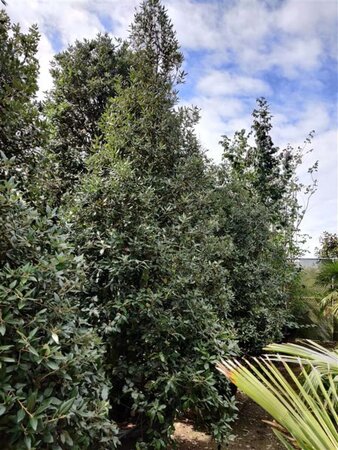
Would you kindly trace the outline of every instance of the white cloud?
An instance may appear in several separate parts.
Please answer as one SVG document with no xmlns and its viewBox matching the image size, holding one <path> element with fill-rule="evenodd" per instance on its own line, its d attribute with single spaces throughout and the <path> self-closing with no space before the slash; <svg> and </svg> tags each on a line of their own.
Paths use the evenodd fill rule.
<svg viewBox="0 0 338 450">
<path fill-rule="evenodd" d="M 208 155 L 216 161 L 221 161 L 222 149 L 219 143 L 222 135 L 230 135 L 238 129 L 240 129 L 238 121 L 242 120 L 242 125 L 247 126 L 250 122 L 250 116 L 246 115 L 246 104 L 239 99 L 234 97 L 220 97 L 200 96 L 189 99 L 189 102 L 184 102 L 184 104 L 192 104 L 201 109 L 201 117 L 196 129 L 196 133 L 202 144 L 203 148 L 208 151 Z M 238 122 L 233 123 L 234 119 Z"/>
<path fill-rule="evenodd" d="M 49 71 L 49 65 L 54 55 L 54 51 L 51 42 L 47 39 L 46 35 L 42 35 L 40 39 L 39 46 L 39 51 L 38 55 L 40 64 L 39 83 L 39 98 L 43 97 L 43 93 L 50 89 L 52 82 L 52 78 Z"/>
<path fill-rule="evenodd" d="M 249 70 L 253 73 L 279 66 L 288 77 L 304 76 L 304 72 L 320 66 L 323 49 L 337 59 L 337 37 L 338 5 L 336 0 L 289 0 L 275 4 L 273 9 L 272 3 L 255 0 L 240 0 L 229 2 L 225 0 L 217 2 L 198 2 L 191 0 L 167 0 L 166 3 L 183 47 L 194 50 L 206 49 L 210 51 L 209 62 L 216 66 L 222 63 L 231 61 L 239 65 L 242 69 Z"/>
<path fill-rule="evenodd" d="M 273 122 L 274 125 L 273 134 L 274 139 L 284 146 L 289 143 L 293 143 L 299 146 L 313 129 L 317 135 L 320 135 L 328 130 L 332 124 L 332 120 L 330 116 L 328 106 L 323 102 L 313 102 L 304 100 L 304 104 L 300 106 L 289 99 L 282 105 L 273 110 L 274 117 Z"/>
<path fill-rule="evenodd" d="M 292 33 L 300 35 L 313 35 L 319 33 L 326 36 L 332 36 L 332 26 L 334 26 L 337 20 L 337 10 L 338 8 L 336 0 L 290 0 L 281 4 L 281 7 L 278 12 L 278 25 L 280 29 L 288 33 Z"/>
<path fill-rule="evenodd" d="M 133 19 L 134 14 L 136 9 L 139 5 L 141 1 L 135 0 L 115 0 L 105 1 L 107 0 L 91 2 L 89 1 L 90 7 L 95 14 L 102 17 L 104 16 L 108 17 L 112 22 L 112 29 L 106 31 L 112 32 L 115 36 L 123 38 L 127 38 L 129 31 L 129 27 Z"/>
<path fill-rule="evenodd" d="M 218 19 L 218 13 L 219 9 L 215 3 L 208 3 L 207 1 L 200 3 L 195 2 L 191 0 L 167 0 L 165 3 L 168 9 L 169 14 L 175 26 L 179 40 L 182 46 L 188 49 L 198 50 L 203 49 L 213 49 L 217 48 L 220 37 Z"/>
<path fill-rule="evenodd" d="M 271 94 L 271 88 L 266 82 L 258 78 L 237 74 L 231 74 L 225 71 L 214 70 L 209 72 L 198 81 L 197 88 L 201 93 L 213 96 L 231 95 L 246 96 L 262 96 Z"/>
<path fill-rule="evenodd" d="M 308 243 L 307 248 L 313 256 L 315 247 L 319 247 L 319 238 L 323 231 L 337 232 L 338 226 L 338 180 L 337 176 L 338 168 L 338 153 L 337 148 L 338 136 L 337 129 L 329 128 L 327 131 L 319 133 L 314 138 L 312 144 L 314 150 L 304 158 L 304 162 L 300 174 L 300 178 L 303 183 L 307 184 L 311 182 L 310 176 L 306 174 L 306 168 L 311 166 L 317 159 L 319 162 L 318 171 L 314 176 L 318 183 L 318 187 L 316 192 L 313 196 L 310 201 L 309 207 L 302 223 L 302 232 L 313 237 Z M 304 206 L 306 203 L 306 198 L 304 197 L 299 199 Z"/>
<path fill-rule="evenodd" d="M 277 4 L 275 8 L 268 7 L 266 3 L 258 0 L 239 0 L 231 2 L 224 0 L 216 2 L 189 0 L 165 0 L 164 2 L 169 11 L 183 48 L 190 50 L 209 50 L 208 63 L 216 66 L 223 62 L 232 62 L 238 65 L 242 72 L 250 71 L 251 76 L 255 73 L 274 67 L 280 67 L 288 77 L 303 76 L 304 70 L 308 71 L 319 66 L 324 49 L 337 57 L 337 0 L 288 0 Z M 76 39 L 89 38 L 105 29 L 100 18 L 105 17 L 112 21 L 113 33 L 118 36 L 126 37 L 138 0 L 99 0 L 95 2 L 88 0 L 67 0 L 57 2 L 53 0 L 22 0 L 9 2 L 8 11 L 14 21 L 18 21 L 26 28 L 33 23 L 37 23 L 43 39 L 51 41 L 52 32 L 59 34 L 60 40 L 64 47 Z M 42 66 L 46 64 L 46 43 L 42 43 L 41 55 Z"/>
<path fill-rule="evenodd" d="M 87 9 L 89 6 L 84 4 L 79 7 L 70 6 L 64 10 L 61 5 L 57 12 L 53 9 L 51 13 L 45 15 L 44 20 L 44 29 L 48 31 L 48 24 L 51 24 L 60 34 L 62 42 L 65 47 L 72 43 L 78 39 L 88 38 L 89 39 L 94 37 L 100 32 L 104 32 L 104 28 L 96 14 Z"/>
</svg>

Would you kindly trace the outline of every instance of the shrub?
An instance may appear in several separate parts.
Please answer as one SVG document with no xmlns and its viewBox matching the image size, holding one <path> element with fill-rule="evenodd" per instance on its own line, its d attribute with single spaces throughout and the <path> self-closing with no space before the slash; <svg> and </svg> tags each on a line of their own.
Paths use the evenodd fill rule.
<svg viewBox="0 0 338 450">
<path fill-rule="evenodd" d="M 116 427 L 107 420 L 108 407 L 107 400 L 109 387 L 101 367 L 102 347 L 100 340 L 88 325 L 82 314 L 76 298 L 83 282 L 83 259 L 74 254 L 67 241 L 67 236 L 55 222 L 55 211 L 48 210 L 44 217 L 27 204 L 16 187 L 14 180 L 5 178 L 0 181 L 0 227 L 1 233 L 0 260 L 0 429 L 2 449 L 66 449 L 110 448 L 117 442 Z"/>
</svg>

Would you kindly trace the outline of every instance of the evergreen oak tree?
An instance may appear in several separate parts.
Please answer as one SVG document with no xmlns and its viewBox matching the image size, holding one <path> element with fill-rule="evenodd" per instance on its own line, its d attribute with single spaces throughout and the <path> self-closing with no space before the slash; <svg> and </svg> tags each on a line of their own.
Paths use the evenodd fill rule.
<svg viewBox="0 0 338 450">
<path fill-rule="evenodd" d="M 113 387 L 110 396 L 113 420 L 133 422 L 139 431 L 137 448 L 167 448 L 171 438 L 175 416 L 188 411 L 195 414 L 196 421 L 204 424 L 219 442 L 226 440 L 234 413 L 234 401 L 228 384 L 223 382 L 215 371 L 214 364 L 219 355 L 235 354 L 236 348 L 231 321 L 228 316 L 229 302 L 232 295 L 227 282 L 228 273 L 223 260 L 232 251 L 229 237 L 218 235 L 218 217 L 210 202 L 209 194 L 213 180 L 194 134 L 194 126 L 199 115 L 195 109 L 177 109 L 176 86 L 184 75 L 180 67 L 183 59 L 171 23 L 163 6 L 156 0 L 149 0 L 143 2 L 131 28 L 130 43 L 133 53 L 129 85 L 117 85 L 117 94 L 102 118 L 102 140 L 94 147 L 93 154 L 87 162 L 87 173 L 70 203 L 68 214 L 73 223 L 74 239 L 87 260 L 89 315 L 107 344 L 106 367 Z"/>
<path fill-rule="evenodd" d="M 36 54 L 38 38 L 36 27 L 32 27 L 27 34 L 22 34 L 18 25 L 11 25 L 6 13 L 0 12 L 0 98 L 0 233 L 1 237 L 0 248 L 0 424 L 1 448 L 8 450 L 13 449 L 60 448 L 64 449 L 111 448 L 118 442 L 116 426 L 108 420 L 108 409 L 107 394 L 109 387 L 102 365 L 103 346 L 100 339 L 82 314 L 79 296 L 84 284 L 83 258 L 76 255 L 69 242 L 66 226 L 59 221 L 55 223 L 55 210 L 39 211 L 31 205 L 35 197 L 33 191 L 33 176 L 40 151 L 41 133 L 38 109 L 34 99 L 38 72 Z"/>
<path fill-rule="evenodd" d="M 236 133 L 233 140 L 223 137 L 223 161 L 218 173 L 219 179 L 216 200 L 220 206 L 220 214 L 223 218 L 223 231 L 232 237 L 235 248 L 229 263 L 230 279 L 234 296 L 231 303 L 231 317 L 234 321 L 241 349 L 246 353 L 259 353 L 268 342 L 280 340 L 289 322 L 293 321 L 287 304 L 291 299 L 293 285 L 297 280 L 298 271 L 295 265 L 295 259 L 301 254 L 297 241 L 300 220 L 306 211 L 300 209 L 297 196 L 303 190 L 310 197 L 313 193 L 317 184 L 306 186 L 298 181 L 296 169 L 302 160 L 302 149 L 295 150 L 290 146 L 283 150 L 275 146 L 271 137 L 272 119 L 266 99 L 258 99 L 258 105 L 253 114 L 253 123 L 251 132 L 247 133 L 243 130 Z M 316 168 L 316 164 L 308 170 L 312 174 Z"/>
<path fill-rule="evenodd" d="M 39 107 L 36 97 L 38 87 L 37 82 L 39 66 L 36 55 L 39 38 L 37 27 L 33 26 L 25 33 L 21 32 L 19 24 L 11 24 L 9 17 L 4 10 L 0 10 L 0 152 L 5 153 L 7 158 L 16 157 L 16 163 L 15 168 L 16 176 L 26 183 L 31 176 L 36 162 L 44 142 L 44 136 L 42 122 L 40 118 Z"/>
<path fill-rule="evenodd" d="M 119 40 L 114 41 L 106 34 L 100 34 L 90 40 L 78 41 L 54 57 L 50 70 L 53 81 L 53 85 L 44 104 L 44 112 L 48 120 L 49 128 L 49 143 L 45 157 L 41 165 L 41 170 L 45 174 L 42 189 L 48 199 L 48 204 L 60 205 L 63 194 L 72 190 L 86 169 L 85 161 L 93 148 L 93 142 L 101 136 L 99 122 L 105 110 L 110 99 L 115 96 L 116 77 L 121 77 L 122 82 L 127 82 L 129 69 L 129 52 L 125 43 Z"/>
</svg>

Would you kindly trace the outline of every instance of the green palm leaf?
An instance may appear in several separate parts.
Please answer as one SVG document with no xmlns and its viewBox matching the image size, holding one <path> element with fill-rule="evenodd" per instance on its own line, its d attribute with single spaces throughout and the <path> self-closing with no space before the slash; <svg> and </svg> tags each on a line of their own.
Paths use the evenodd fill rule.
<svg viewBox="0 0 338 450">
<path fill-rule="evenodd" d="M 223 361 L 217 365 L 218 369 L 245 393 L 269 413 L 274 420 L 271 424 L 276 435 L 287 449 L 320 450 L 330 450 L 338 449 L 338 434 L 337 430 L 338 418 L 336 410 L 337 398 L 336 380 L 338 373 L 338 355 L 333 351 L 327 350 L 313 342 L 309 341 L 304 345 L 294 344 L 273 344 L 267 347 L 268 350 L 281 353 L 271 356 L 267 354 L 263 357 L 240 361 L 232 360 Z M 296 376 L 289 363 L 298 364 L 300 376 Z"/>
<path fill-rule="evenodd" d="M 330 315 L 337 316 L 338 314 L 338 291 L 333 291 L 327 295 L 322 299 L 320 303 L 321 307 L 325 314 L 326 315 Z"/>
</svg>

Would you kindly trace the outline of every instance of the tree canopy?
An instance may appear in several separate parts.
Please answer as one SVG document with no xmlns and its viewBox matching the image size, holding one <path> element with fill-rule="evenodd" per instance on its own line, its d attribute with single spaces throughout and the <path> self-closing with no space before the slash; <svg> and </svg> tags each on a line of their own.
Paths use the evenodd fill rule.
<svg viewBox="0 0 338 450">
<path fill-rule="evenodd" d="M 218 443 L 227 442 L 237 410 L 233 388 L 215 369 L 215 361 L 229 356 L 259 353 L 264 344 L 280 339 L 292 318 L 288 305 L 297 271 L 293 261 L 299 250 L 296 239 L 301 212 L 296 195 L 301 188 L 295 171 L 302 158 L 298 150 L 278 148 L 271 139 L 271 114 L 267 101 L 258 98 L 251 131 L 239 130 L 232 139 L 223 136 L 223 163 L 215 164 L 206 157 L 194 131 L 200 115 L 195 107 L 180 107 L 178 92 L 184 77 L 182 52 L 167 12 L 159 0 L 146 0 L 138 7 L 127 41 L 114 41 L 107 35 L 76 42 L 54 57 L 51 69 L 54 84 L 43 103 L 36 101 L 38 66 L 36 54 L 39 35 L 35 26 L 25 35 L 2 11 L 0 61 L 0 142 L 2 151 L 0 173 L 1 244 L 0 249 L 0 428 L 8 449 L 116 448 L 127 431 L 118 429 L 128 422 L 136 434 L 136 449 L 165 449 L 171 444 L 175 418 L 188 415 L 209 431 Z"/>
<path fill-rule="evenodd" d="M 39 106 L 36 99 L 39 64 L 36 56 L 39 37 L 38 28 L 33 25 L 27 33 L 22 33 L 19 25 L 11 24 L 8 15 L 0 9 L 0 132 L 0 150 L 5 153 L 7 158 L 16 157 L 16 172 L 23 178 L 27 178 L 37 158 L 43 144 L 43 129 L 39 111 Z"/>
<path fill-rule="evenodd" d="M 129 52 L 125 43 L 119 40 L 115 41 L 106 34 L 100 34 L 95 38 L 90 40 L 78 41 L 54 57 L 50 70 L 53 80 L 53 85 L 44 104 L 44 113 L 48 121 L 50 137 L 42 170 L 47 171 L 48 175 L 45 180 L 47 190 L 48 201 L 54 200 L 56 206 L 60 206 L 62 196 L 73 189 L 85 171 L 86 167 L 85 160 L 91 153 L 95 141 L 100 140 L 101 134 L 99 122 L 109 102 L 116 94 L 116 84 L 118 79 L 123 83 L 127 83 L 129 70 Z"/>
<path fill-rule="evenodd" d="M 319 258 L 326 258 L 331 259 L 338 258 L 338 234 L 336 233 L 331 233 L 324 231 L 321 236 L 320 239 L 321 248 L 317 249 L 317 254 Z"/>
</svg>

